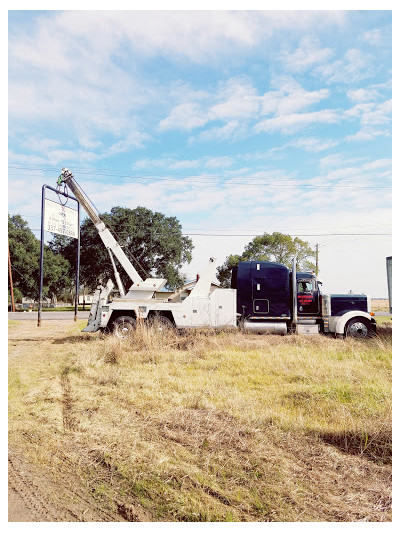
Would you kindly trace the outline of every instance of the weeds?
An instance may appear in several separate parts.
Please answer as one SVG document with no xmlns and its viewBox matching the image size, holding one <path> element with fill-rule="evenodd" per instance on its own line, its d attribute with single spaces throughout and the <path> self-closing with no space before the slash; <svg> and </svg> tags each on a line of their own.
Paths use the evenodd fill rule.
<svg viewBox="0 0 400 533">
<path fill-rule="evenodd" d="M 10 359 L 10 444 L 36 464 L 82 490 L 85 498 L 119 520 L 138 521 L 316 521 L 390 520 L 391 400 L 391 336 L 387 327 L 378 327 L 378 336 L 366 342 L 319 337 L 283 337 L 248 335 L 230 331 L 195 331 L 182 334 L 141 323 L 129 339 L 121 340 L 112 336 L 94 336 L 90 342 L 62 343 L 62 331 L 56 338 L 42 333 L 43 338 L 32 343 L 25 353 Z"/>
</svg>

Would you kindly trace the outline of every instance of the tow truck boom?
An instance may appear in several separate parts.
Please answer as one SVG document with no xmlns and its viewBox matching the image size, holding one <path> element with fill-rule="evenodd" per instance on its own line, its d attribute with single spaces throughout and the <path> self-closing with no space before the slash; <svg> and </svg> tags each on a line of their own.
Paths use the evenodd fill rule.
<svg viewBox="0 0 400 533">
<path fill-rule="evenodd" d="M 109 230 L 101 220 L 93 207 L 75 180 L 71 171 L 64 167 L 58 179 L 58 185 L 65 183 L 73 193 L 92 221 L 97 229 L 102 240 L 109 253 L 117 283 L 121 296 L 125 296 L 125 292 L 118 272 L 112 254 L 116 257 L 134 285 L 140 284 L 143 280 L 127 257 L 122 249 Z"/>
</svg>

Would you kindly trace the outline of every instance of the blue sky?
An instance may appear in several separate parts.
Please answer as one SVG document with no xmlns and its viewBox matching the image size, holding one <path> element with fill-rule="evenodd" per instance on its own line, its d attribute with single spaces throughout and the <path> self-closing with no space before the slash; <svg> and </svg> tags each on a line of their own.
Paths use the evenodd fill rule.
<svg viewBox="0 0 400 533">
<path fill-rule="evenodd" d="M 101 213 L 116 205 L 133 208 L 140 205 L 177 217 L 195 244 L 193 262 L 182 269 L 191 279 L 214 255 L 221 265 L 228 253 L 239 253 L 257 233 L 281 231 L 320 245 L 320 274 L 325 292 L 364 292 L 378 298 L 387 296 L 385 257 L 391 254 L 391 11 L 133 11 L 9 11 L 9 212 L 22 214 L 34 231 L 40 227 L 41 185 L 54 185 L 62 167 L 69 167 Z"/>
</svg>

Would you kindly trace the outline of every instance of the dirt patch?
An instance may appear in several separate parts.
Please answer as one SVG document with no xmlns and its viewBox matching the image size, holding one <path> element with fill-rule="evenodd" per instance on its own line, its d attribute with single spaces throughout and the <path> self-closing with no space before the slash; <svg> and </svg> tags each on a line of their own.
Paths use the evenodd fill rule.
<svg viewBox="0 0 400 533">
<path fill-rule="evenodd" d="M 32 463 L 28 463 L 25 459 L 21 459 L 21 455 L 10 449 L 9 454 L 9 499 L 8 518 L 9 522 L 107 522 L 132 521 L 127 518 L 129 511 L 120 512 L 120 506 L 115 502 L 116 512 L 108 512 L 101 508 L 95 501 L 88 498 L 81 479 L 72 468 L 63 471 L 58 483 L 54 481 L 54 474 L 35 468 Z M 131 512 L 133 517 L 133 508 Z"/>
<path fill-rule="evenodd" d="M 73 430 L 78 426 L 78 421 L 74 415 L 73 408 L 73 400 L 71 394 L 71 388 L 69 374 L 71 368 L 67 367 L 61 372 L 61 385 L 63 393 L 62 400 L 62 410 L 63 426 L 66 431 Z"/>
<path fill-rule="evenodd" d="M 65 512 L 58 509 L 52 504 L 48 500 L 46 496 L 47 489 L 39 488 L 43 481 L 37 472 L 33 473 L 32 468 L 25 463 L 14 453 L 10 450 L 8 462 L 9 496 L 9 522 L 47 522 L 62 521 L 67 519 Z"/>
</svg>

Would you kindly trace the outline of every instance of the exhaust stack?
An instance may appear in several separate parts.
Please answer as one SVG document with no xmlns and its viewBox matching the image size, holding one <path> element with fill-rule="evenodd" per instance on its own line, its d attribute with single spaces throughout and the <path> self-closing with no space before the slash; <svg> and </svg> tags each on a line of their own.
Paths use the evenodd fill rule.
<svg viewBox="0 0 400 533">
<path fill-rule="evenodd" d="M 292 323 L 297 332 L 297 287 L 296 270 L 297 256 L 295 256 L 292 260 L 292 299 L 293 297 L 292 304 L 293 312 L 292 319 Z"/>
</svg>

